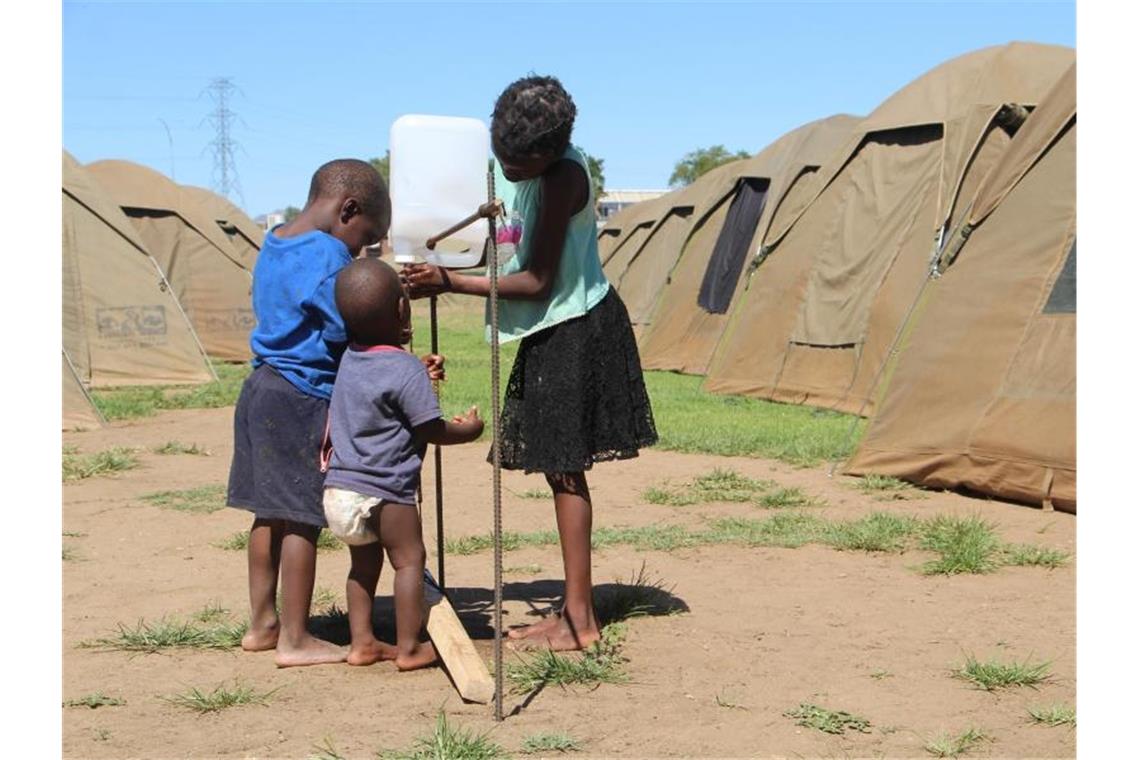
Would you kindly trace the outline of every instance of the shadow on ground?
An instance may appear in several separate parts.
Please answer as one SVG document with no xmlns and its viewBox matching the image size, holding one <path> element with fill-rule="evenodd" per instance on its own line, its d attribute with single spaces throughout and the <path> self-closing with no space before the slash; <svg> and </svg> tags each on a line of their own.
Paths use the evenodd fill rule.
<svg viewBox="0 0 1140 760">
<path fill-rule="evenodd" d="M 661 616 L 688 612 L 690 607 L 669 588 L 658 585 L 613 582 L 594 585 L 595 608 L 601 625 L 642 616 Z M 447 589 L 447 596 L 472 640 L 490 640 L 495 636 L 492 624 L 494 597 L 492 588 L 458 587 Z M 564 586 L 563 581 L 539 580 L 503 584 L 503 598 L 505 602 L 524 602 L 528 608 L 523 617 L 537 619 L 560 609 Z M 310 629 L 314 635 L 341 645 L 349 644 L 349 627 L 346 612 L 335 606 L 315 613 L 310 619 Z M 375 636 L 390 643 L 395 640 L 394 607 L 391 595 L 376 598 L 373 610 L 373 624 Z M 511 619 L 505 613 L 504 622 L 508 628 L 528 624 L 535 620 Z"/>
</svg>

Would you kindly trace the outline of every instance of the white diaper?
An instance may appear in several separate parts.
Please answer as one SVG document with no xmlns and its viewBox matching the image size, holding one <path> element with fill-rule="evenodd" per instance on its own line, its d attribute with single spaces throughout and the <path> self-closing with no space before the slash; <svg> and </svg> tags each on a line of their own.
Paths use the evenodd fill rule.
<svg viewBox="0 0 1140 760">
<path fill-rule="evenodd" d="M 379 542 L 379 537 L 371 527 L 368 520 L 373 510 L 382 503 L 383 499 L 333 487 L 325 487 L 323 499 L 323 507 L 329 530 L 339 539 L 349 545 L 358 546 Z"/>
</svg>

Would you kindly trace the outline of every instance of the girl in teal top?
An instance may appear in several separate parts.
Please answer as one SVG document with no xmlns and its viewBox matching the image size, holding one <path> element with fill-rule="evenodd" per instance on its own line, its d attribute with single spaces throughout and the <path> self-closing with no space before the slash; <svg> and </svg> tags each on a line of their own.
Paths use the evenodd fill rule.
<svg viewBox="0 0 1140 760">
<path fill-rule="evenodd" d="M 558 650 L 581 649 L 601 638 L 593 607 L 590 553 L 592 505 L 585 473 L 595 462 L 636 457 L 639 449 L 657 442 L 657 435 L 631 324 L 624 304 L 604 276 L 597 250 L 595 205 L 588 168 L 581 152 L 569 144 L 577 108 L 557 78 L 532 76 L 513 82 L 497 99 L 491 123 L 492 148 L 514 192 L 513 208 L 522 226 L 515 256 L 504 263 L 499 281 L 501 341 L 522 340 L 506 389 L 502 417 L 501 466 L 544 474 L 552 489 L 566 580 L 562 610 L 538 623 L 509 631 L 508 636 Z M 447 272 L 430 264 L 406 266 L 404 274 L 413 298 L 449 292 L 486 297 L 490 293 L 488 277 Z"/>
</svg>

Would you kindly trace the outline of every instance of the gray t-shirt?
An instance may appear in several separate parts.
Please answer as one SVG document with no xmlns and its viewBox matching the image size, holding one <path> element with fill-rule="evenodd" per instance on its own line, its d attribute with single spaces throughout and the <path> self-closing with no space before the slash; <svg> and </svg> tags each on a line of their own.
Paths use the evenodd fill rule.
<svg viewBox="0 0 1140 760">
<path fill-rule="evenodd" d="M 416 445 L 412 428 L 441 416 L 441 411 L 424 366 L 418 358 L 396 347 L 382 346 L 363 348 L 352 346 L 344 354 L 336 377 L 329 409 L 330 435 L 333 451 L 325 481 L 326 486 L 341 488 L 403 504 L 414 504 L 423 457 L 423 447 Z"/>
</svg>

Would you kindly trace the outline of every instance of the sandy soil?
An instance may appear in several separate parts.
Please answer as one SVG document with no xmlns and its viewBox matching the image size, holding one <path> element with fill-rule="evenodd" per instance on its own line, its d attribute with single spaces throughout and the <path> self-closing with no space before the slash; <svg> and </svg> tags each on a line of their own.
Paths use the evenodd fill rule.
<svg viewBox="0 0 1140 760">
<path fill-rule="evenodd" d="M 612 548 L 595 553 L 595 582 L 626 580 L 645 563 L 649 575 L 666 580 L 687 613 L 632 620 L 626 647 L 631 683 L 576 690 L 549 688 L 532 697 L 511 694 L 504 704 L 517 714 L 496 725 L 487 706 L 462 703 L 439 668 L 403 675 L 387 664 L 364 668 L 340 666 L 277 670 L 270 654 L 191 650 L 139 655 L 79 648 L 79 642 L 113 634 L 119 624 L 189 616 L 216 601 L 242 619 L 247 611 L 245 555 L 211 545 L 249 525 L 248 514 L 234 509 L 194 515 L 153 507 L 139 498 L 148 493 L 224 483 L 229 467 L 232 408 L 162 413 L 154 418 L 63 437 L 86 453 L 121 445 L 143 448 L 139 469 L 65 485 L 63 510 L 64 544 L 75 557 L 63 564 L 63 695 L 70 700 L 98 691 L 127 700 L 123 707 L 63 707 L 63 752 L 66 757 L 307 757 L 327 738 L 345 757 L 370 757 L 379 749 L 403 749 L 429 730 L 441 706 L 455 724 L 482 732 L 514 754 L 532 733 L 564 730 L 584 745 L 579 756 L 672 757 L 929 757 L 922 747 L 933 734 L 979 728 L 993 738 L 970 752 L 971 757 L 1072 757 L 1076 734 L 1069 727 L 1047 728 L 1029 723 L 1026 706 L 1075 702 L 1075 569 L 1005 568 L 988 576 L 924 577 L 915 571 L 924 554 L 872 555 L 812 546 L 795 549 L 700 548 L 666 552 Z M 673 507 L 645 504 L 640 493 L 668 478 L 684 479 L 720 466 L 802 488 L 828 502 L 818 513 L 844 519 L 882 508 L 910 514 L 980 514 L 998 523 L 1003 539 L 1075 551 L 1074 516 L 940 492 L 921 501 L 880 503 L 854 490 L 849 479 L 760 459 L 734 459 L 649 451 L 637 460 L 599 465 L 590 476 L 597 525 L 698 524 L 709 515 L 762 517 L 770 514 L 744 503 Z M 445 451 L 448 537 L 488 532 L 491 524 L 490 473 L 482 443 Z M 559 596 L 561 571 L 556 547 L 507 553 L 506 621 L 517 624 Z M 453 598 L 480 651 L 490 660 L 491 554 L 447 557 L 447 575 Z M 966 655 L 1051 661 L 1052 679 L 1042 686 L 988 693 L 950 676 Z M 277 688 L 268 705 L 242 706 L 203 717 L 160 698 L 195 687 L 208 690 L 237 678 L 263 692 Z M 554 528 L 549 502 L 516 495 L 544 484 L 540 477 L 505 473 L 505 528 L 519 531 Z M 806 701 L 869 718 L 871 731 L 834 736 L 798 726 L 783 714 Z M 321 553 L 316 587 L 333 590 L 342 607 L 348 551 Z M 206 447 L 212 456 L 162 456 L 146 451 L 171 439 Z M 424 524 L 429 547 L 434 546 L 434 520 Z M 380 586 L 390 595 L 389 573 Z"/>
</svg>

